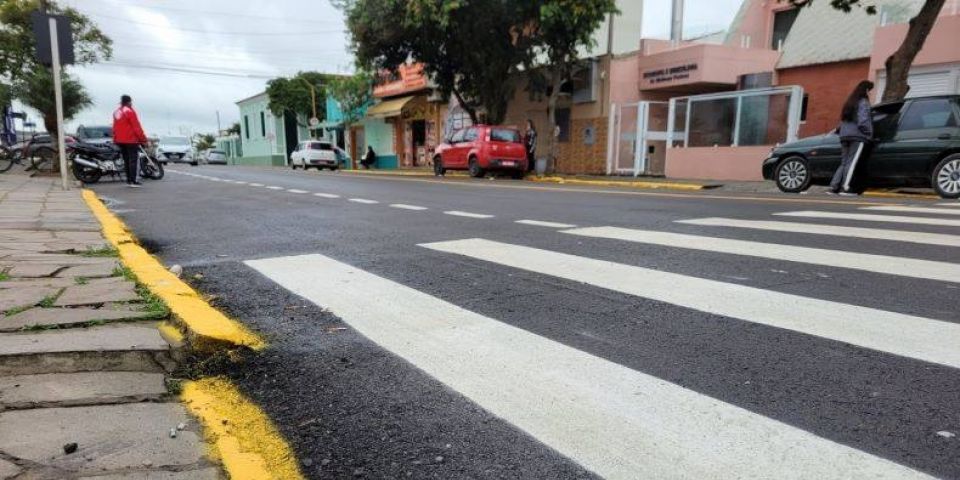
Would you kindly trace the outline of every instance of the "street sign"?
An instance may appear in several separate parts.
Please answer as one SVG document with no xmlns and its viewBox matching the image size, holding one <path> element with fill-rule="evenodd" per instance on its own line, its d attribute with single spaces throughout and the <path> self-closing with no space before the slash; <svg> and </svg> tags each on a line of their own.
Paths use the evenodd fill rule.
<svg viewBox="0 0 960 480">
<path fill-rule="evenodd" d="M 317 117 L 313 117 L 309 119 L 309 125 L 312 127 L 316 127 L 320 122 L 318 118 Z"/>
<path fill-rule="evenodd" d="M 62 15 L 53 15 L 36 11 L 31 14 L 32 27 L 37 48 L 35 54 L 38 61 L 50 67 L 53 63 L 53 57 L 51 37 L 51 18 L 56 21 L 57 38 L 59 45 L 58 49 L 60 65 L 74 64 L 74 46 L 71 26 L 69 17 Z"/>
</svg>

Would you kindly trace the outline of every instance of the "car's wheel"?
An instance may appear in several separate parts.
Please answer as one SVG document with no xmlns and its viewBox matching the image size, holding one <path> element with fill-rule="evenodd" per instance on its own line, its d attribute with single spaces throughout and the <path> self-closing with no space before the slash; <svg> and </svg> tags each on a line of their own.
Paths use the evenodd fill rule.
<svg viewBox="0 0 960 480">
<path fill-rule="evenodd" d="M 960 154 L 947 155 L 935 168 L 932 175 L 932 184 L 937 193 L 943 198 L 950 199 L 955 199 L 960 198 Z"/>
<path fill-rule="evenodd" d="M 774 178 L 778 188 L 782 191 L 788 193 L 798 193 L 808 189 L 812 180 L 808 163 L 804 158 L 797 156 L 793 156 L 787 158 L 779 163 L 775 171 Z"/>
<path fill-rule="evenodd" d="M 525 171 L 515 171 L 511 173 L 511 178 L 515 179 L 516 180 L 522 180 L 525 176 Z"/>
<path fill-rule="evenodd" d="M 442 158 L 440 155 L 434 157 L 433 163 L 435 176 L 444 176 L 447 170 L 443 167 Z"/>
<path fill-rule="evenodd" d="M 485 173 L 484 169 L 480 167 L 478 159 L 475 157 L 471 157 L 469 161 L 469 172 L 470 176 L 476 178 L 480 178 L 484 177 Z"/>
</svg>

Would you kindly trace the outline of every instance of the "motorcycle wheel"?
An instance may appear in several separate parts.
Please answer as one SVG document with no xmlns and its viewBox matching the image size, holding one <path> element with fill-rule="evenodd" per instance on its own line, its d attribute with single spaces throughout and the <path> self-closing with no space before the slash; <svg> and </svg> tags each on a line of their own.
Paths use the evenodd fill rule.
<svg viewBox="0 0 960 480">
<path fill-rule="evenodd" d="M 142 165 L 142 174 L 144 178 L 155 180 L 159 180 L 163 178 L 165 174 L 164 169 L 162 164 L 151 159 L 147 159 Z"/>
<path fill-rule="evenodd" d="M 96 183 L 100 180 L 102 173 L 99 169 L 85 166 L 77 163 L 73 163 L 72 168 L 75 178 L 85 184 L 92 184 Z"/>
</svg>

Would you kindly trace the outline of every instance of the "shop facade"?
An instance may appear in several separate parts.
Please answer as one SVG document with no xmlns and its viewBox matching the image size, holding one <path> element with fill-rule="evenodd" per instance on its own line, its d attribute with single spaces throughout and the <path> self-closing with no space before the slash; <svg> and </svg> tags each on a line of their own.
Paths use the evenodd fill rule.
<svg viewBox="0 0 960 480">
<path fill-rule="evenodd" d="M 879 100 L 885 84 L 884 61 L 900 44 L 907 30 L 906 22 L 918 11 L 921 1 L 891 0 L 881 4 L 877 15 L 869 15 L 861 9 L 846 14 L 833 9 L 828 2 L 815 2 L 804 9 L 793 9 L 788 3 L 746 0 L 724 38 L 716 43 L 643 40 L 637 53 L 612 58 L 610 70 L 612 84 L 609 146 L 605 173 L 617 175 L 664 175 L 669 177 L 723 180 L 761 180 L 760 163 L 773 146 L 797 138 L 829 132 L 836 126 L 841 105 L 858 82 L 869 78 L 878 84 L 873 96 Z M 910 74 L 911 95 L 960 94 L 960 0 L 948 0 Z"/>
</svg>

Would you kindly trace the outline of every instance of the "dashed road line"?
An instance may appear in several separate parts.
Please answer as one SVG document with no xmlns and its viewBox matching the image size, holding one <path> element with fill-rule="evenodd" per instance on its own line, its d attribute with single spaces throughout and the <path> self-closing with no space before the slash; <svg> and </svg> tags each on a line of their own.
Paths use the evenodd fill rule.
<svg viewBox="0 0 960 480">
<path fill-rule="evenodd" d="M 398 209 L 417 211 L 421 211 L 428 210 L 428 208 L 419 206 L 403 204 L 391 204 L 390 207 Z"/>
<path fill-rule="evenodd" d="M 262 187 L 265 185 L 258 183 L 249 183 L 248 186 L 255 187 Z"/>
<path fill-rule="evenodd" d="M 275 186 L 266 186 L 265 188 L 272 190 L 284 190 L 284 188 L 283 187 Z"/>
<path fill-rule="evenodd" d="M 379 202 L 374 200 L 359 198 L 350 198 L 349 201 L 351 202 L 363 204 L 378 204 Z"/>
<path fill-rule="evenodd" d="M 314 193 L 313 195 L 317 197 L 334 199 L 336 198 L 340 198 L 340 195 L 335 194 L 323 193 Z"/>
<path fill-rule="evenodd" d="M 494 215 L 480 214 L 468 212 L 460 211 L 445 211 L 444 214 L 454 216 L 470 218 L 481 219 L 485 219 L 494 218 Z"/>
<path fill-rule="evenodd" d="M 290 193 L 299 194 L 304 194 L 308 193 L 307 191 L 298 189 L 287 189 L 286 191 Z"/>
<path fill-rule="evenodd" d="M 563 229 L 570 228 L 575 228 L 578 226 L 571 224 L 560 223 L 547 221 L 531 220 L 526 219 L 524 220 L 518 220 L 514 223 L 533 226 L 539 226 L 543 227 Z"/>
</svg>

